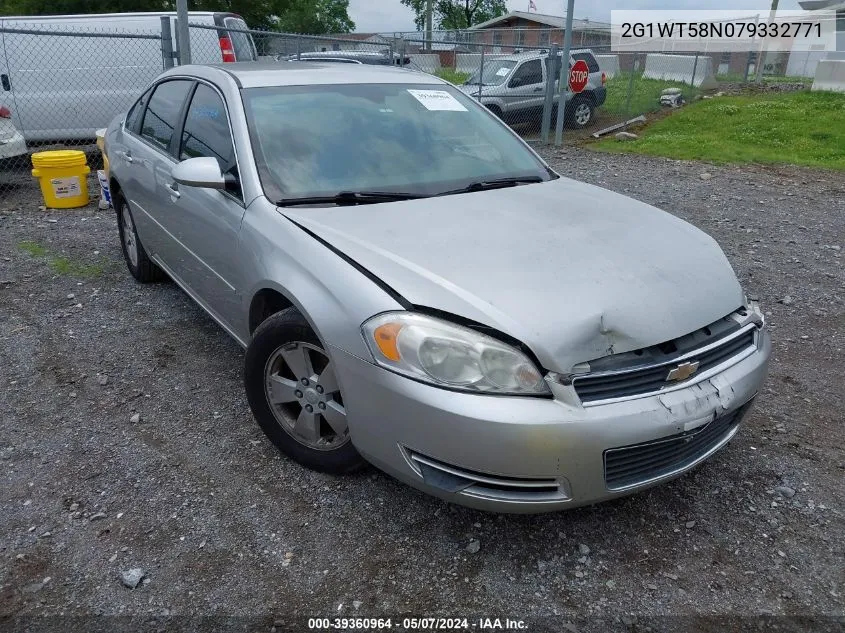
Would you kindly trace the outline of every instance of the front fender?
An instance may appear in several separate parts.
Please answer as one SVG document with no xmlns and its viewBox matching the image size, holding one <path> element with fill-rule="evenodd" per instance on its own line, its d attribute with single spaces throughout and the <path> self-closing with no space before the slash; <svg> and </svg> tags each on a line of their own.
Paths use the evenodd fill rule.
<svg viewBox="0 0 845 633">
<path fill-rule="evenodd" d="M 373 315 L 387 311 L 403 309 L 403 305 L 355 266 L 277 211 L 276 207 L 260 197 L 247 210 L 241 232 L 241 246 L 248 283 L 243 298 L 243 328 L 249 339 L 249 309 L 255 295 L 266 288 L 282 294 L 303 314 L 325 346 L 332 346 L 361 358 L 372 358 L 361 334 L 360 325 Z"/>
</svg>

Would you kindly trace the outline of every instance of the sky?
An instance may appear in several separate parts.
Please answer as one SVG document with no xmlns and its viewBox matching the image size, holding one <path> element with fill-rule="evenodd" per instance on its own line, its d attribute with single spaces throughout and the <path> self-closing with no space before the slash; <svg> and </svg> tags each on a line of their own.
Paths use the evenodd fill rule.
<svg viewBox="0 0 845 633">
<path fill-rule="evenodd" d="M 769 10 L 771 0 L 575 0 L 574 18 L 588 18 L 601 21 L 610 21 L 610 10 L 615 9 L 741 9 Z M 415 30 L 413 13 L 398 0 L 350 0 L 349 14 L 356 24 L 356 30 L 360 32 L 386 32 Z M 565 15 L 566 0 L 534 0 L 539 12 L 554 15 Z M 508 0 L 509 10 L 525 11 L 528 6 L 528 0 Z M 797 0 L 780 0 L 780 9 L 798 9 Z"/>
</svg>

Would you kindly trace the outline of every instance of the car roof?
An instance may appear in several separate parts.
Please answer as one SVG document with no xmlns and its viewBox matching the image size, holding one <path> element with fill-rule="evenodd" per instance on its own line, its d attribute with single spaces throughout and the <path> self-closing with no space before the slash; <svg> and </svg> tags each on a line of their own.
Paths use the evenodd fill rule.
<svg viewBox="0 0 845 633">
<path fill-rule="evenodd" d="M 362 65 L 310 62 L 242 62 L 208 65 L 190 65 L 176 67 L 165 72 L 162 76 L 192 76 L 203 79 L 220 82 L 233 79 L 240 88 L 315 85 L 405 83 L 444 85 L 446 82 L 432 75 L 392 66 Z"/>
</svg>

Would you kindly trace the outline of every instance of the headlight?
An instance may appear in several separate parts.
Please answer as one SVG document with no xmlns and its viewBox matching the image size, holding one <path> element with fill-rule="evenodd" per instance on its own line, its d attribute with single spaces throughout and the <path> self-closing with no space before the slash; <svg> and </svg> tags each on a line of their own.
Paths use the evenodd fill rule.
<svg viewBox="0 0 845 633">
<path fill-rule="evenodd" d="M 381 314 L 369 320 L 362 327 L 365 339 L 377 363 L 397 372 L 434 385 L 473 392 L 524 395 L 548 394 L 549 390 L 541 374 L 530 359 L 517 349 L 476 331 L 427 316 L 404 312 Z"/>
</svg>

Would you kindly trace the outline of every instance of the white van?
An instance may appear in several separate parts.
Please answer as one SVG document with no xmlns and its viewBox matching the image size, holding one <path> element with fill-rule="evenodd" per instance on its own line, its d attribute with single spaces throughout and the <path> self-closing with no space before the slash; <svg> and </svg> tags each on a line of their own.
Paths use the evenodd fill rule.
<svg viewBox="0 0 845 633">
<path fill-rule="evenodd" d="M 97 128 L 105 128 L 117 113 L 125 111 L 163 69 L 161 39 L 122 38 L 115 34 L 161 34 L 161 16 L 167 16 L 171 21 L 172 47 L 176 49 L 176 14 L 172 12 L 157 13 L 126 13 L 58 16 L 0 17 L 0 100 L 11 110 L 14 125 L 29 142 L 93 139 Z M 241 17 L 232 13 L 189 12 L 189 22 L 216 28 L 190 28 L 190 37 L 193 63 L 214 63 L 257 60 L 256 48 L 250 34 L 227 30 L 249 28 Z M 98 33 L 104 37 L 43 35 L 32 31 L 52 31 L 66 33 Z"/>
</svg>

